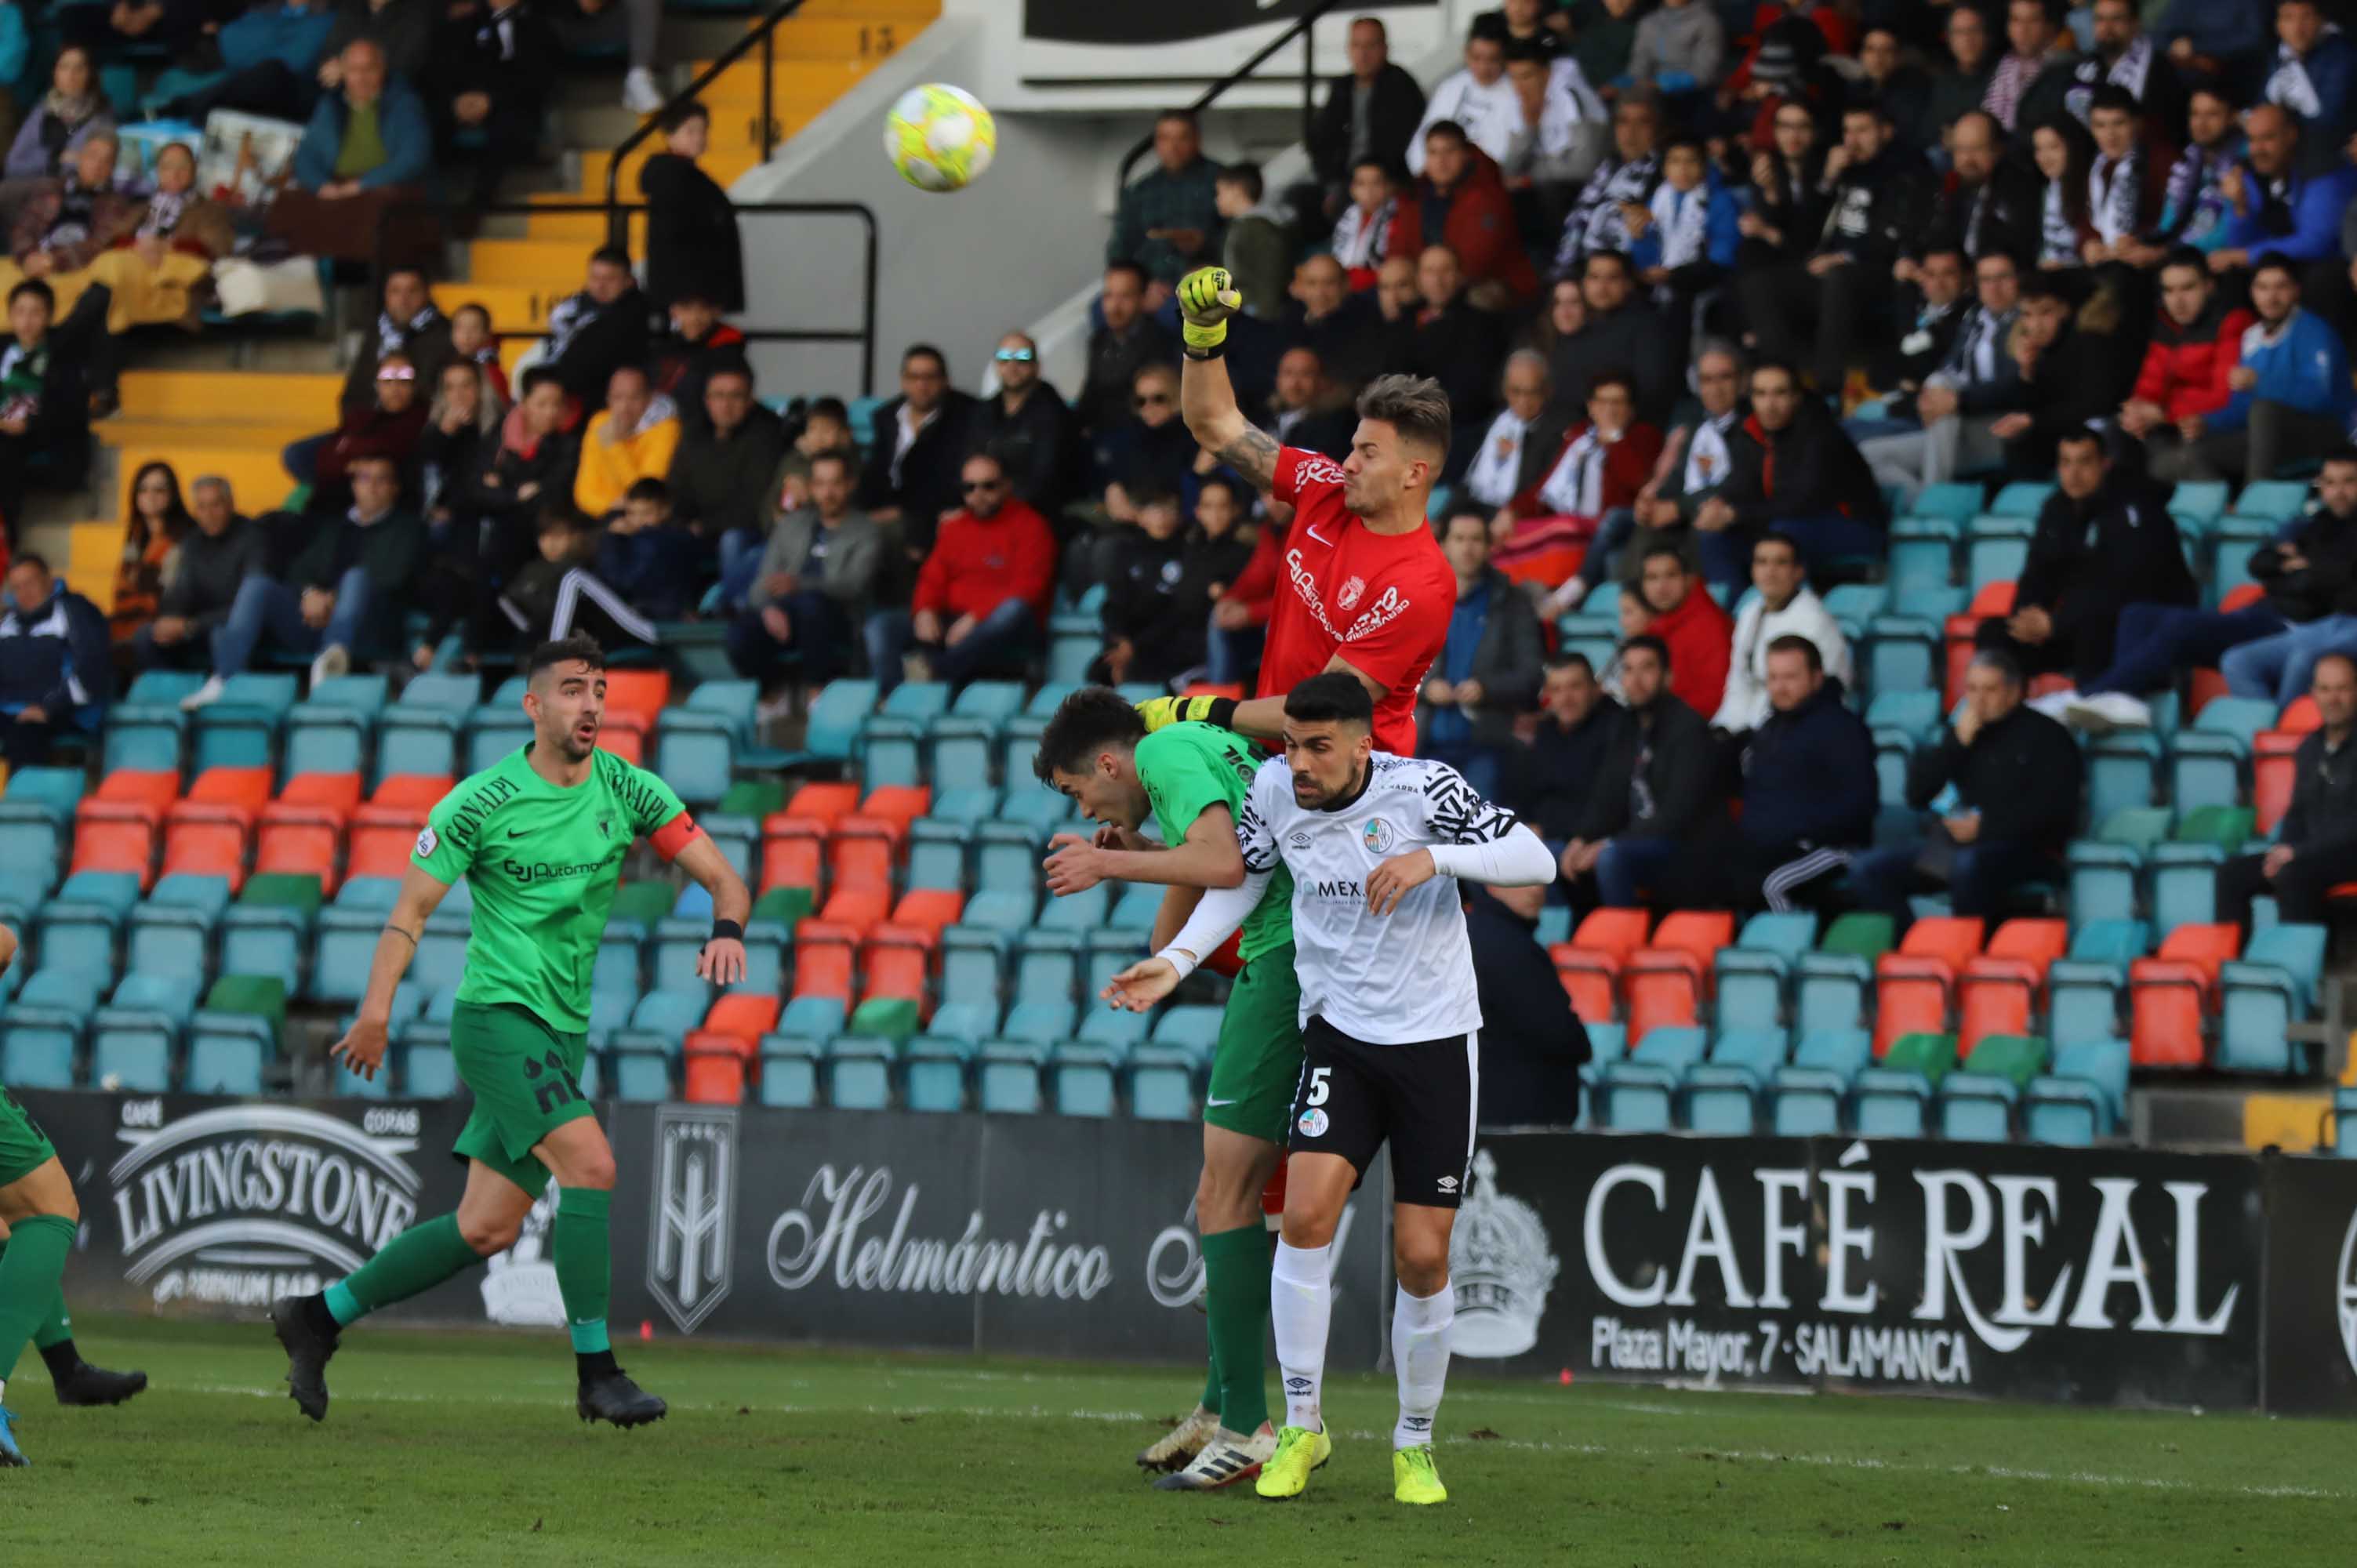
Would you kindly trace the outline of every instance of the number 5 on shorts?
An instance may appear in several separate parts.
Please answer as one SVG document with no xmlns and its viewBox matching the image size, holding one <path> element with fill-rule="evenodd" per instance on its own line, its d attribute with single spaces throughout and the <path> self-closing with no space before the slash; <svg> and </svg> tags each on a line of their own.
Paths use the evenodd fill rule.
<svg viewBox="0 0 2357 1568">
<path fill-rule="evenodd" d="M 1320 1067 L 1310 1069 L 1310 1081 L 1304 1101 L 1305 1108 L 1321 1106 L 1329 1098 L 1330 1088 L 1328 1079 L 1332 1070 L 1331 1067 Z"/>
</svg>

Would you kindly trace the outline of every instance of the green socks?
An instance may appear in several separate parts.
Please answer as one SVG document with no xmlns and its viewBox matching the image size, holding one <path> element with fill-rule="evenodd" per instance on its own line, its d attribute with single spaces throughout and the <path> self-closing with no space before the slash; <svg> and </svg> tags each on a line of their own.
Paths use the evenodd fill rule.
<svg viewBox="0 0 2357 1568">
<path fill-rule="evenodd" d="M 0 1251 L 0 1382 L 11 1375 L 23 1348 L 40 1328 L 64 1320 L 61 1282 L 65 1263 L 77 1234 L 76 1223 L 57 1216 L 35 1216 L 15 1223 L 5 1251 Z"/>
<path fill-rule="evenodd" d="M 1207 1381 L 1200 1402 L 1204 1409 L 1217 1416 L 1222 1408 L 1222 1388 L 1221 1369 L 1216 1343 L 1212 1342 L 1207 1349 Z M 1207 1338 L 1209 1334 L 1207 1312 Z"/>
<path fill-rule="evenodd" d="M 1265 1346 L 1270 1298 L 1270 1247 L 1265 1225 L 1256 1219 L 1253 1224 L 1201 1237 L 1201 1249 L 1208 1277 L 1208 1312 L 1212 1363 L 1222 1381 L 1220 1395 L 1204 1402 L 1220 1412 L 1223 1427 L 1248 1435 L 1269 1419 L 1265 1387 Z"/>
<path fill-rule="evenodd" d="M 608 1323 L 611 1271 L 608 1219 L 612 1195 L 608 1191 L 563 1187 L 553 1229 L 553 1257 L 574 1348 L 577 1355 L 592 1355 L 610 1350 Z"/>
<path fill-rule="evenodd" d="M 359 1270 L 324 1293 L 327 1305 L 339 1326 L 347 1325 L 366 1314 L 410 1298 L 484 1262 L 461 1235 L 455 1212 L 424 1221 L 394 1238 Z"/>
<path fill-rule="evenodd" d="M 33 1330 L 30 1339 L 36 1349 L 46 1352 L 59 1346 L 70 1343 L 71 1336 L 70 1320 L 61 1289 L 50 1311 Z M 0 1262 L 5 1262 L 8 1242 L 0 1239 Z"/>
</svg>

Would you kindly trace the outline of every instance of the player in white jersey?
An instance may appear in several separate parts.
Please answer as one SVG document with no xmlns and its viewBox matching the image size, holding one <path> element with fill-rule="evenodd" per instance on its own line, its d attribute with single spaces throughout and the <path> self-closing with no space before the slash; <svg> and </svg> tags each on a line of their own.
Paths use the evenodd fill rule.
<svg viewBox="0 0 2357 1568">
<path fill-rule="evenodd" d="M 1241 889 L 1209 891 L 1170 946 L 1115 977 L 1104 993 L 1116 1005 L 1141 1011 L 1169 993 L 1254 908 L 1279 862 L 1289 871 L 1305 1060 L 1292 1111 L 1287 1199 L 1270 1294 L 1287 1417 L 1255 1487 L 1263 1498 L 1295 1498 L 1332 1453 L 1318 1405 L 1331 1304 L 1329 1250 L 1345 1203 L 1384 1143 L 1390 1144 L 1397 1291 L 1392 1333 L 1401 1403 L 1394 1436 L 1394 1497 L 1405 1503 L 1445 1502 L 1430 1441 L 1445 1381 L 1454 1305 L 1448 1273 L 1450 1230 L 1469 1172 L 1478 1086 L 1480 1006 L 1458 879 L 1519 886 L 1553 881 L 1555 860 L 1527 825 L 1484 800 L 1448 766 L 1372 751 L 1373 704 L 1361 683 L 1345 672 L 1307 679 L 1286 698 L 1283 756 L 1261 766 L 1244 802 L 1237 831 L 1248 875 Z"/>
</svg>

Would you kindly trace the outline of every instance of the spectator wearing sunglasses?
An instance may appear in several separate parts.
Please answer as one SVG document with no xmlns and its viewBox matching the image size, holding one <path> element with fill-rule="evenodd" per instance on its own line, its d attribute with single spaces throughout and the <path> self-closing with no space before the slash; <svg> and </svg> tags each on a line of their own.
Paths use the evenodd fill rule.
<svg viewBox="0 0 2357 1568">
<path fill-rule="evenodd" d="M 964 506 L 942 522 L 937 542 L 924 563 L 911 602 L 914 648 L 909 677 L 913 680 L 941 679 L 956 685 L 994 671 L 1019 675 L 1043 632 L 1055 579 L 1056 552 L 1053 535 L 1038 511 L 1011 495 L 1006 472 L 996 457 L 980 452 L 966 459 L 960 473 Z"/>
<path fill-rule="evenodd" d="M 1037 343 L 1021 332 L 1011 332 L 1001 338 L 994 354 L 994 369 L 999 390 L 978 409 L 975 429 L 976 444 L 1000 459 L 1015 495 L 1045 516 L 1055 517 L 1071 498 L 1076 446 L 1074 421 L 1059 391 L 1040 376 Z"/>
<path fill-rule="evenodd" d="M 1185 490 L 1200 450 L 1178 413 L 1178 374 L 1169 367 L 1157 364 L 1140 370 L 1134 380 L 1131 415 L 1100 437 L 1093 450 L 1101 505 L 1091 521 L 1102 525 L 1133 525 L 1136 520 L 1135 495 L 1147 490 L 1177 495 Z"/>
</svg>

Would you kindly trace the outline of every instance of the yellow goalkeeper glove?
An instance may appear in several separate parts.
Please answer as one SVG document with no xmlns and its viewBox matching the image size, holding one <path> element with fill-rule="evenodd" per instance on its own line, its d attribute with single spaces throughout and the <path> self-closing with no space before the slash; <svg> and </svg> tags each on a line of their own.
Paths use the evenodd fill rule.
<svg viewBox="0 0 2357 1568">
<path fill-rule="evenodd" d="M 1231 724 L 1237 703 L 1233 699 L 1211 696 L 1175 697 L 1163 696 L 1147 699 L 1135 704 L 1149 734 L 1171 725 L 1185 722 L 1205 722 L 1226 727 Z"/>
<path fill-rule="evenodd" d="M 1182 338 L 1186 350 L 1195 358 L 1209 358 L 1222 351 L 1227 332 L 1227 320 L 1242 308 L 1242 298 L 1226 269 L 1215 266 L 1198 269 L 1180 280 L 1176 293 L 1182 320 Z"/>
</svg>

